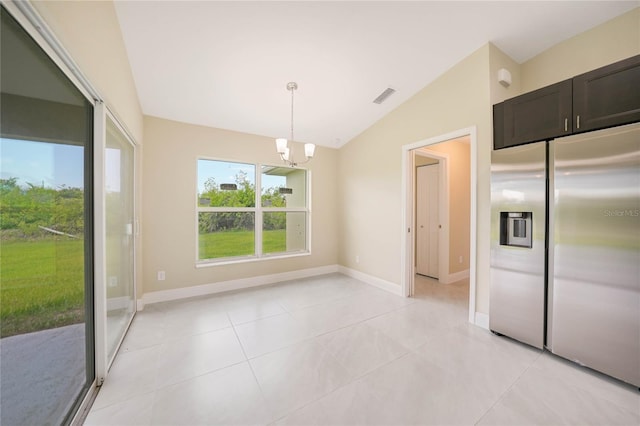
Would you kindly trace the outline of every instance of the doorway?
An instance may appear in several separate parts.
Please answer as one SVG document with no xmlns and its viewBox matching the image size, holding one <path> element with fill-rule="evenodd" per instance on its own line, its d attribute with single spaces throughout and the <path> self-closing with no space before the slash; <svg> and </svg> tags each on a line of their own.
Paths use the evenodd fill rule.
<svg viewBox="0 0 640 426">
<path fill-rule="evenodd" d="M 466 145 L 466 177 L 456 176 L 457 180 L 466 180 L 467 189 L 461 197 L 461 191 L 453 186 L 444 190 L 439 199 L 446 198 L 446 202 L 441 202 L 440 210 L 439 247 L 438 256 L 439 262 L 438 283 L 445 284 L 468 279 L 469 321 L 475 323 L 476 261 L 476 173 L 477 165 L 476 128 L 472 127 L 403 146 L 403 202 L 404 212 L 403 229 L 404 235 L 401 256 L 404 270 L 402 282 L 402 288 L 404 296 L 412 296 L 415 290 L 418 228 L 416 206 L 416 184 L 418 157 L 425 156 L 435 158 L 439 156 L 449 160 L 449 167 L 441 165 L 440 175 L 448 176 L 461 170 L 457 164 L 457 155 L 447 154 L 447 149 L 442 149 L 448 141 Z M 444 205 L 450 211 L 446 214 L 442 213 Z M 442 188 L 442 181 L 438 187 Z"/>
</svg>

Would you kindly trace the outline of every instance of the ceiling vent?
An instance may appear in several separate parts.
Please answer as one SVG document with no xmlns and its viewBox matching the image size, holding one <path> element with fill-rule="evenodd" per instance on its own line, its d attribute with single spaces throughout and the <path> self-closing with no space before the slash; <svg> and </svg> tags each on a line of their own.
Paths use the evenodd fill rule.
<svg viewBox="0 0 640 426">
<path fill-rule="evenodd" d="M 383 103 L 386 99 L 394 93 L 395 93 L 395 90 L 391 88 L 387 88 L 376 98 L 373 101 L 373 103 L 379 104 Z"/>
</svg>

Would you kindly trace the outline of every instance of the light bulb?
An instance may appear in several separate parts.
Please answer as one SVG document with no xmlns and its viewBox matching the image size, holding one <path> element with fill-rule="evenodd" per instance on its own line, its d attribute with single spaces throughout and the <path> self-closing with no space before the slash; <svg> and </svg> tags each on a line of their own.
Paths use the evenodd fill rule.
<svg viewBox="0 0 640 426">
<path fill-rule="evenodd" d="M 287 149 L 287 139 L 283 138 L 277 138 L 276 140 L 276 144 L 277 152 L 281 154 L 284 154 L 286 149 Z"/>
<path fill-rule="evenodd" d="M 306 143 L 304 146 L 305 152 L 305 156 L 308 158 L 312 158 L 314 155 L 315 149 L 315 145 L 311 143 Z"/>
</svg>

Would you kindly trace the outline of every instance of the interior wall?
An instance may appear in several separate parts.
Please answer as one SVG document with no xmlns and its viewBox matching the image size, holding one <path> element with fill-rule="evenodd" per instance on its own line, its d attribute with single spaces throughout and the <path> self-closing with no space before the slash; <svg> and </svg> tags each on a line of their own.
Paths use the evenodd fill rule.
<svg viewBox="0 0 640 426">
<path fill-rule="evenodd" d="M 134 81 L 113 1 L 35 1 L 30 2 L 45 21 L 91 83 L 105 99 L 105 103 L 113 110 L 124 123 L 138 143 L 143 143 L 143 117 Z"/>
<path fill-rule="evenodd" d="M 572 77 L 629 57 L 640 54 L 640 6 L 601 25 L 569 39 L 554 46 L 522 64 L 522 91 L 526 92 L 540 88 Z"/>
<path fill-rule="evenodd" d="M 335 170 L 337 150 L 318 146 L 313 160 L 304 166 L 310 170 L 312 187 L 311 192 L 312 202 L 311 255 L 196 268 L 197 225 L 196 220 L 197 174 L 197 161 L 198 157 L 245 162 L 261 162 L 267 165 L 282 165 L 281 159 L 276 152 L 274 140 L 266 137 L 182 123 L 151 117 L 145 117 L 145 153 L 143 163 L 144 170 L 143 219 L 145 226 L 143 241 L 145 249 L 143 259 L 144 292 L 160 291 L 221 282 L 225 281 L 337 264 L 337 180 Z M 166 280 L 158 282 L 156 273 L 161 270 L 166 272 Z M 303 151 L 302 144 L 295 144 L 295 153 L 299 157 Z"/>
<path fill-rule="evenodd" d="M 339 262 L 344 266 L 400 286 L 403 268 L 400 255 L 405 236 L 402 230 L 402 146 L 461 129 L 475 126 L 477 135 L 478 173 L 477 185 L 478 197 L 477 311 L 488 312 L 489 278 L 489 170 L 492 132 L 489 86 L 489 43 L 470 55 L 407 101 L 340 149 L 338 161 L 340 221 Z"/>
<path fill-rule="evenodd" d="M 459 63 L 406 102 L 342 147 L 338 157 L 340 221 L 339 263 L 347 267 L 400 286 L 403 266 L 400 257 L 403 234 L 401 227 L 401 146 L 471 126 L 477 126 L 477 201 L 476 312 L 488 314 L 490 275 L 490 159 L 492 147 L 492 105 L 503 100 L 633 55 L 640 54 L 640 8 L 627 13 L 553 47 L 523 64 L 518 64 L 490 43 L 484 46 Z M 504 67 L 512 73 L 512 85 L 506 88 L 498 83 L 497 70 Z"/>
<path fill-rule="evenodd" d="M 135 205 L 137 218 L 141 218 L 142 210 L 141 196 L 142 190 L 143 124 L 143 115 L 116 13 L 113 1 L 82 2 L 78 1 L 35 1 L 30 2 L 83 73 L 104 99 L 105 103 L 127 129 L 137 144 L 136 150 Z M 139 287 L 137 290 L 141 295 L 143 246 L 140 242 L 145 224 L 139 220 L 136 244 L 136 281 Z"/>
<path fill-rule="evenodd" d="M 490 45 L 490 97 L 491 105 L 501 102 L 505 100 L 522 94 L 522 76 L 521 65 L 516 62 L 494 45 Z M 498 82 L 498 73 L 501 68 L 507 69 L 511 75 L 512 81 L 508 87 Z"/>
<path fill-rule="evenodd" d="M 415 158 L 415 166 L 416 168 L 422 166 L 428 165 L 435 164 L 439 162 L 439 160 L 433 158 L 427 157 L 421 155 L 417 155 Z"/>
<path fill-rule="evenodd" d="M 448 275 L 468 270 L 470 266 L 470 208 L 471 180 L 470 161 L 471 161 L 469 136 L 461 139 L 453 140 L 432 145 L 424 148 L 448 155 L 449 183 L 449 260 Z"/>
<path fill-rule="evenodd" d="M 338 226 L 339 245 L 335 233 L 323 229 L 313 233 L 315 255 L 295 261 L 267 261 L 257 269 L 256 274 L 335 263 L 335 256 L 342 265 L 399 285 L 402 271 L 400 259 L 401 231 L 401 146 L 470 126 L 476 126 L 477 134 L 477 297 L 477 312 L 488 313 L 489 265 L 490 159 L 492 135 L 491 124 L 491 105 L 506 98 L 547 85 L 620 59 L 640 53 L 640 7 L 632 11 L 553 47 L 519 66 L 491 44 L 487 44 L 462 61 L 410 99 L 344 146 L 338 153 L 322 150 L 326 160 L 337 158 L 337 178 L 333 166 L 326 166 L 332 172 L 321 174 L 329 183 L 319 186 L 314 195 L 334 213 L 339 209 L 339 219 L 322 219 L 328 226 Z M 33 1 L 34 6 L 90 80 L 105 98 L 108 104 L 124 122 L 138 143 L 142 143 L 145 130 L 162 127 L 155 118 L 143 119 L 114 7 L 112 2 L 65 2 Z M 207 268 L 196 271 L 192 262 L 175 271 L 192 281 L 156 283 L 153 269 L 164 262 L 167 253 L 156 249 L 155 237 L 162 239 L 163 228 L 154 223 L 156 212 L 142 211 L 143 246 L 153 252 L 144 256 L 145 281 L 150 289 L 191 285 L 211 281 Z M 148 158 L 145 146 L 144 159 L 145 169 L 162 176 L 162 172 L 154 164 L 154 159 L 164 160 L 164 167 L 172 167 L 162 148 L 155 148 Z M 509 68 L 515 81 L 511 88 L 505 89 L 498 85 L 495 72 L 503 65 Z M 247 275 L 236 268 L 227 268 L 221 275 L 223 279 Z M 172 140 L 178 145 L 207 145 L 202 141 L 193 143 L 174 133 Z M 242 145 L 253 146 L 256 137 L 248 135 L 236 136 L 231 140 L 243 140 Z M 154 139 L 162 146 L 168 138 L 155 131 Z M 137 208 L 156 207 L 155 201 L 150 200 Z M 155 184 L 152 189 L 144 188 L 146 195 L 159 188 Z M 266 150 L 257 157 L 273 158 Z M 155 182 L 153 175 L 141 182 Z M 208 133 L 191 129 L 186 133 Z M 192 261 L 194 250 L 190 248 L 188 254 Z M 141 192 L 142 185 L 139 179 L 136 188 Z M 208 129 L 218 136 L 218 130 Z M 310 166 L 324 170 L 324 166 Z M 357 254 L 361 262 L 354 262 Z M 143 173 L 138 169 L 138 180 Z"/>
</svg>

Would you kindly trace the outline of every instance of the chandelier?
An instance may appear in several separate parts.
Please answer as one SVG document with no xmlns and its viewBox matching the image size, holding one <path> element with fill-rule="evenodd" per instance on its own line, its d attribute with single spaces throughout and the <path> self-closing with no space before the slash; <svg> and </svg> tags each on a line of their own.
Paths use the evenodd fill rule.
<svg viewBox="0 0 640 426">
<path fill-rule="evenodd" d="M 295 167 L 299 164 L 307 163 L 313 156 L 315 151 L 315 145 L 311 143 L 304 143 L 305 161 L 295 162 L 293 158 L 293 150 L 292 152 L 293 145 L 290 149 L 287 145 L 289 141 L 285 138 L 276 138 L 276 149 L 284 163 L 291 167 Z M 297 90 L 298 86 L 296 82 L 289 82 L 286 87 L 291 93 L 291 114 L 290 141 L 293 142 L 293 124 L 294 102 L 294 91 Z"/>
</svg>

